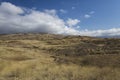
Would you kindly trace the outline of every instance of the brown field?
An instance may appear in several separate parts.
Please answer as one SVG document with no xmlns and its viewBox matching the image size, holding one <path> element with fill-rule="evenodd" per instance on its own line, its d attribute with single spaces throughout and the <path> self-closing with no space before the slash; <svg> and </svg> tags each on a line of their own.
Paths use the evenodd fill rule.
<svg viewBox="0 0 120 80">
<path fill-rule="evenodd" d="M 0 80 L 120 80 L 120 39 L 114 38 L 96 38 L 84 36 L 66 36 L 50 34 L 11 34 L 7 35 L 0 35 Z"/>
</svg>

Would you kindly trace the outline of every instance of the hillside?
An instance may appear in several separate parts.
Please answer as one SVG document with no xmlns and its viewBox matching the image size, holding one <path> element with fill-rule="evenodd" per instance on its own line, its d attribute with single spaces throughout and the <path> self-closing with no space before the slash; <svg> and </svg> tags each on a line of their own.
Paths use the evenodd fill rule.
<svg viewBox="0 0 120 80">
<path fill-rule="evenodd" d="M 28 33 L 30 34 L 18 34 L 0 35 L 0 80 L 119 80 L 120 78 L 120 39 L 118 38 L 99 38 L 83 36 L 68 36 L 49 34 L 32 34 Z"/>
</svg>

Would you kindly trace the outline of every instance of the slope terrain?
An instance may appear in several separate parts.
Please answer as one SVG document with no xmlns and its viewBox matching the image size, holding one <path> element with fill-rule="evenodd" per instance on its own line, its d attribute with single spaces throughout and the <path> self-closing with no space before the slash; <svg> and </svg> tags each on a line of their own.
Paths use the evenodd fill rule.
<svg viewBox="0 0 120 80">
<path fill-rule="evenodd" d="M 98 38 L 83 36 L 68 36 L 49 34 L 32 34 L 28 33 L 30 34 L 18 34 L 0 35 L 0 80 L 119 80 L 120 78 L 120 39 L 118 38 Z"/>
</svg>

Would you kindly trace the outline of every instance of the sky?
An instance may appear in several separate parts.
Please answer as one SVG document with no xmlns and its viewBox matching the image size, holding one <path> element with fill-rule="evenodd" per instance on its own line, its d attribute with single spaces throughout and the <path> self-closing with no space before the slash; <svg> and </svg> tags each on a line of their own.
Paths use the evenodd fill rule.
<svg viewBox="0 0 120 80">
<path fill-rule="evenodd" d="M 120 0 L 0 0 L 0 32 L 1 34 L 8 33 L 17 33 L 36 32 L 34 33 L 40 32 L 58 34 L 76 35 L 91 36 L 120 36 Z"/>
</svg>

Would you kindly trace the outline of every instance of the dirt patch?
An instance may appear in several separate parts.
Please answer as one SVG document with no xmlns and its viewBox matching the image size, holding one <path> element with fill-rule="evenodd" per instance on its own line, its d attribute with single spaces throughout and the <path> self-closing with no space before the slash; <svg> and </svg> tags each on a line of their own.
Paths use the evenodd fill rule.
<svg viewBox="0 0 120 80">
<path fill-rule="evenodd" d="M 24 61 L 29 60 L 33 60 L 35 58 L 31 58 L 26 56 L 13 56 L 11 57 L 0 57 L 0 58 L 4 60 L 17 61 Z"/>
</svg>

